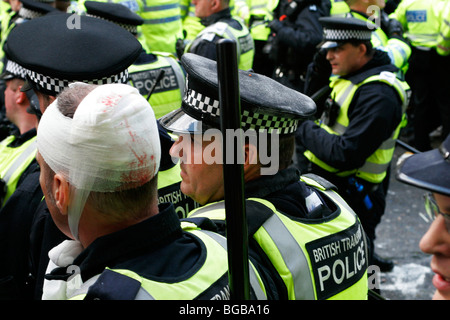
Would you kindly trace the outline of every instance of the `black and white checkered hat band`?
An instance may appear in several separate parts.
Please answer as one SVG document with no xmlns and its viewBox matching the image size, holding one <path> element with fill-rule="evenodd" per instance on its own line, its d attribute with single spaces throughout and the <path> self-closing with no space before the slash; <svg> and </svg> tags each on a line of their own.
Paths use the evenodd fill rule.
<svg viewBox="0 0 450 320">
<path fill-rule="evenodd" d="M 18 13 L 20 17 L 31 20 L 32 19 L 37 18 L 43 16 L 43 13 L 38 12 L 22 7 L 19 11 L 19 13 Z"/>
<path fill-rule="evenodd" d="M 324 39 L 328 41 L 339 41 L 352 39 L 359 40 L 369 40 L 371 39 L 372 31 L 368 30 L 353 30 L 331 29 L 324 29 Z"/>
<path fill-rule="evenodd" d="M 137 26 L 135 25 L 127 24 L 123 23 L 119 23 L 115 21 L 111 20 L 95 15 L 89 14 L 85 14 L 88 16 L 105 20 L 116 24 L 123 28 L 131 33 L 136 35 L 137 33 Z"/>
<path fill-rule="evenodd" d="M 267 130 L 268 133 L 289 134 L 295 132 L 297 128 L 298 124 L 298 120 L 275 116 L 250 112 L 246 110 L 243 110 L 241 121 L 243 129 L 253 129 L 259 131 Z"/>
<path fill-rule="evenodd" d="M 250 112 L 244 109 L 241 118 L 241 124 L 244 130 L 251 129 L 258 131 L 267 130 L 269 133 L 276 132 L 280 134 L 288 134 L 296 131 L 298 124 L 298 120 L 291 119 L 275 116 Z M 183 101 L 196 110 L 209 114 L 215 117 L 220 117 L 220 110 L 219 101 L 206 96 L 191 89 L 188 89 Z"/>
<path fill-rule="evenodd" d="M 13 61 L 9 60 L 8 59 L 5 69 L 6 71 L 15 76 L 19 77 L 26 80 L 27 70 Z"/>
<path fill-rule="evenodd" d="M 187 91 L 184 97 L 184 102 L 195 109 L 204 113 L 207 113 L 213 116 L 218 117 L 220 116 L 220 112 L 219 101 L 212 98 L 208 97 L 201 93 L 196 92 L 196 91 L 191 89 L 187 89 Z"/>
<path fill-rule="evenodd" d="M 106 77 L 100 79 L 86 80 L 63 80 L 56 78 L 52 78 L 33 71 L 28 71 L 28 75 L 31 80 L 43 88 L 49 91 L 59 93 L 63 91 L 71 83 L 77 81 L 83 82 L 91 84 L 95 84 L 100 85 L 114 83 L 126 83 L 128 79 L 128 70 L 126 69 L 118 74 Z"/>
</svg>

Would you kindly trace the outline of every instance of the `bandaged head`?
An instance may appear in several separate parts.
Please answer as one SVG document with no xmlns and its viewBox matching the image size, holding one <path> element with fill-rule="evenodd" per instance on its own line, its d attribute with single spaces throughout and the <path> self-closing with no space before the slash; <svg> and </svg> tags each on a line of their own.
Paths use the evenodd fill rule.
<svg viewBox="0 0 450 320">
<path fill-rule="evenodd" d="M 58 107 L 58 98 L 53 102 L 46 110 L 40 122 L 37 137 L 38 150 L 44 160 L 54 172 L 62 175 L 69 183 L 71 187 L 70 204 L 68 211 L 69 226 L 73 237 L 78 239 L 78 224 L 87 198 L 90 192 L 110 192 L 121 191 L 136 188 L 148 182 L 157 174 L 160 163 L 161 150 L 156 120 L 152 109 L 147 101 L 139 93 L 137 89 L 125 84 L 108 84 L 96 87 L 80 102 L 72 118 L 63 115 Z M 72 85 L 86 85 L 82 83 L 76 83 Z"/>
</svg>

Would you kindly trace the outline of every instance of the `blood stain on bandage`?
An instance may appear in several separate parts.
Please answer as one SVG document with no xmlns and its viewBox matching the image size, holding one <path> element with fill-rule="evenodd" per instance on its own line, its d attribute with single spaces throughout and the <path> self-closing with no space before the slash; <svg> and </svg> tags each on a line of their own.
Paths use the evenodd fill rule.
<svg viewBox="0 0 450 320">
<path fill-rule="evenodd" d="M 131 171 L 127 173 L 123 173 L 121 176 L 121 181 L 125 183 L 121 185 L 122 188 L 126 186 L 129 188 L 136 187 L 140 186 L 148 182 L 153 176 L 151 171 L 147 168 L 143 168 L 135 171 Z"/>
<path fill-rule="evenodd" d="M 125 127 L 128 128 L 128 132 L 132 140 L 132 142 L 135 142 L 137 136 L 135 132 L 130 129 L 130 124 L 129 126 L 128 119 L 126 118 L 124 119 L 125 125 Z"/>
<path fill-rule="evenodd" d="M 104 98 L 99 102 L 107 107 L 107 108 L 104 109 L 103 112 L 106 112 L 113 107 L 119 102 L 122 97 L 121 95 L 111 95 L 113 96 L 108 96 Z"/>
</svg>

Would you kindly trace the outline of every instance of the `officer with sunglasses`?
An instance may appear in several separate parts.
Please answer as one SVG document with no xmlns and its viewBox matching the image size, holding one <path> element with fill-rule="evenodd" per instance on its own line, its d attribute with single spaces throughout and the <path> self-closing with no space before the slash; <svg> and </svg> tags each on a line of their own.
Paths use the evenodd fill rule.
<svg viewBox="0 0 450 320">
<path fill-rule="evenodd" d="M 396 177 L 400 181 L 429 191 L 424 196 L 426 212 L 433 221 L 429 229 L 422 238 L 420 242 L 420 249 L 424 252 L 432 255 L 431 268 L 435 274 L 433 278 L 433 284 L 436 289 L 433 299 L 440 300 L 450 300 L 450 134 L 439 147 L 433 150 L 401 158 L 398 163 Z"/>
</svg>

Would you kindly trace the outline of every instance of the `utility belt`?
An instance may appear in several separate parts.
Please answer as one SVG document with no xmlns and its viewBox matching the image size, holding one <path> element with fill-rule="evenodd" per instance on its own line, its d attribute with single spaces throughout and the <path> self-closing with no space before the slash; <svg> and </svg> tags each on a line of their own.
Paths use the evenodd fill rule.
<svg viewBox="0 0 450 320">
<path fill-rule="evenodd" d="M 372 183 L 365 180 L 359 178 L 353 175 L 349 177 L 348 177 L 347 181 L 350 186 L 355 186 L 359 191 L 360 192 L 370 193 L 374 192 L 378 190 L 381 184 L 379 183 Z"/>
<path fill-rule="evenodd" d="M 338 189 L 340 193 L 344 194 L 353 199 L 358 199 L 365 204 L 366 208 L 371 210 L 372 206 L 372 203 L 369 195 L 374 192 L 375 192 L 381 187 L 380 183 L 375 184 L 362 179 L 355 176 L 354 174 L 344 177 L 337 176 L 336 173 L 329 172 L 315 164 L 312 164 L 313 172 L 318 175 L 328 180 L 335 185 Z"/>
<path fill-rule="evenodd" d="M 367 208 L 370 209 L 372 205 L 369 195 L 371 193 L 377 191 L 381 184 L 374 184 L 358 178 L 352 175 L 353 176 L 347 177 L 346 181 L 347 187 L 345 191 L 348 195 L 352 197 L 356 197 L 362 199 Z"/>
</svg>

